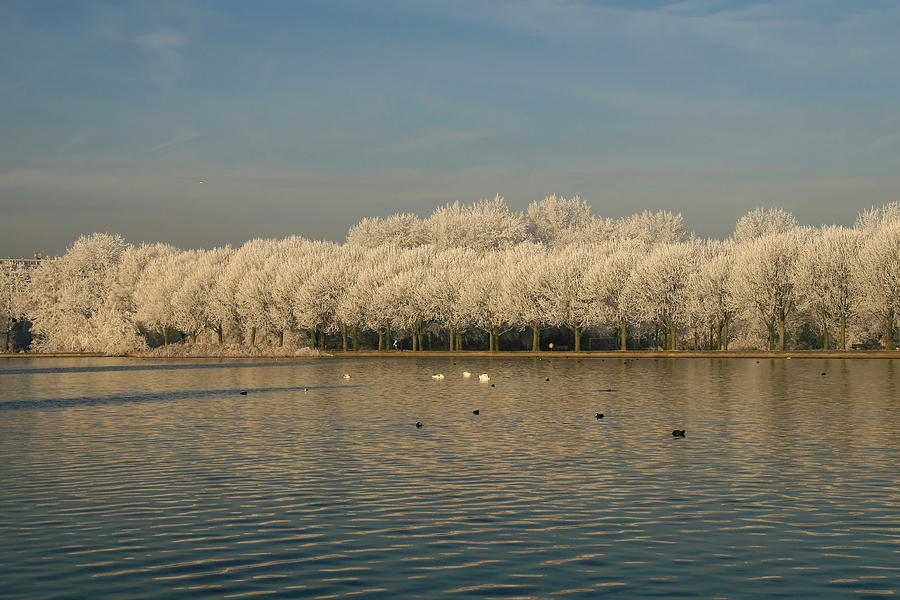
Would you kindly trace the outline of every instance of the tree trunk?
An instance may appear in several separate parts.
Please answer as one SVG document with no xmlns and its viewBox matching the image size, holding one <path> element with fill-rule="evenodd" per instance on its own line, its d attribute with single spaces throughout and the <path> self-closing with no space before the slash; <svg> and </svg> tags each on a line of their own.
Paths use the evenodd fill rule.
<svg viewBox="0 0 900 600">
<path fill-rule="evenodd" d="M 492 326 L 489 332 L 489 340 L 490 352 L 497 352 L 499 349 L 499 327 Z"/>
<path fill-rule="evenodd" d="M 729 336 L 729 319 L 727 315 L 724 320 L 723 326 L 722 341 L 722 349 L 726 351 L 728 350 Z"/>
<path fill-rule="evenodd" d="M 674 319 L 668 319 L 666 324 L 666 328 L 667 350 L 676 350 L 676 339 L 677 325 Z"/>
<path fill-rule="evenodd" d="M 378 327 L 380 328 L 377 328 L 378 338 L 378 351 L 381 351 L 383 349 L 383 345 L 384 335 L 382 328 Z"/>
<path fill-rule="evenodd" d="M 284 330 L 280 330 L 279 333 L 279 340 L 278 345 L 279 347 L 283 347 L 284 341 Z"/>
<path fill-rule="evenodd" d="M 569 329 L 573 332 L 574 338 L 574 343 L 573 347 L 575 352 L 581 352 L 581 340 L 582 328 L 579 326 L 574 326 Z"/>
<path fill-rule="evenodd" d="M 451 352 L 455 351 L 454 345 L 455 329 L 452 325 L 449 329 L 448 344 L 449 342 L 449 351 Z"/>
<path fill-rule="evenodd" d="M 318 331 L 319 343 L 319 349 L 324 351 L 325 349 L 325 332 L 323 327 L 317 327 Z"/>
<path fill-rule="evenodd" d="M 462 351 L 462 333 L 461 331 L 457 331 L 456 336 L 456 350 L 458 351 Z"/>
<path fill-rule="evenodd" d="M 352 331 L 352 347 L 353 351 L 359 351 L 359 331 L 358 326 L 353 326 Z"/>
<path fill-rule="evenodd" d="M 619 322 L 619 327 L 618 327 L 620 350 L 624 352 L 627 351 L 627 323 L 624 319 Z"/>
<path fill-rule="evenodd" d="M 221 345 L 224 343 L 224 335 L 223 326 L 220 321 L 216 327 L 215 330 L 217 334 L 218 340 L 218 344 Z"/>
<path fill-rule="evenodd" d="M 841 350 L 846 350 L 846 316 L 842 315 L 840 318 L 840 346 Z"/>
<path fill-rule="evenodd" d="M 769 351 L 775 351 L 775 326 L 774 321 L 770 321 L 766 323 L 768 331 L 768 345 Z"/>
<path fill-rule="evenodd" d="M 164 342 L 163 346 L 168 345 L 169 341 L 169 330 L 167 326 L 163 326 L 163 338 Z"/>
<path fill-rule="evenodd" d="M 886 343 L 885 345 L 887 350 L 892 350 L 895 348 L 894 327 L 894 310 L 890 308 L 885 318 L 886 339 Z"/>
<path fill-rule="evenodd" d="M 786 336 L 785 316 L 783 312 L 779 312 L 778 317 L 777 323 L 778 331 L 778 352 L 784 352 L 786 343 L 785 335 Z"/>
<path fill-rule="evenodd" d="M 532 329 L 532 351 L 536 352 L 540 350 L 540 326 L 537 321 L 533 321 L 531 325 Z"/>
<path fill-rule="evenodd" d="M 390 349 L 391 345 L 391 340 L 392 334 L 390 325 L 389 324 L 385 326 L 385 350 Z"/>
<path fill-rule="evenodd" d="M 827 319 L 823 316 L 822 320 L 823 334 L 823 350 L 830 350 L 830 334 L 828 328 Z"/>
<path fill-rule="evenodd" d="M 348 349 L 348 330 L 347 326 L 342 324 L 341 327 L 342 345 L 342 349 L 345 353 Z"/>
</svg>

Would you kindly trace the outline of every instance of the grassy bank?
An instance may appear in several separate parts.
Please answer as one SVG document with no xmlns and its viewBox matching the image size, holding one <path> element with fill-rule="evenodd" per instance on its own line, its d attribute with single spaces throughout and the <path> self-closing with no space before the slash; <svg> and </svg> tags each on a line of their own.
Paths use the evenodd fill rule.
<svg viewBox="0 0 900 600">
<path fill-rule="evenodd" d="M 860 359 L 900 359 L 900 351 L 826 351 L 820 350 L 776 352 L 754 351 L 592 351 L 573 352 L 569 351 L 503 351 L 499 352 L 479 351 L 420 351 L 416 352 L 403 350 L 379 351 L 370 350 L 350 351 L 330 350 L 326 352 L 312 351 L 292 353 L 279 353 L 271 349 L 267 351 L 242 352 L 232 349 L 226 352 L 217 353 L 213 352 L 183 353 L 158 351 L 128 355 L 129 358 L 164 359 L 209 358 L 235 359 L 240 358 L 282 358 L 286 359 L 333 358 L 351 359 L 378 358 L 423 358 L 436 357 L 459 358 L 531 358 L 554 359 L 621 359 L 698 358 L 785 359 L 821 358 Z M 28 353 L 0 354 L 0 358 L 56 358 L 105 357 L 100 353 Z"/>
</svg>

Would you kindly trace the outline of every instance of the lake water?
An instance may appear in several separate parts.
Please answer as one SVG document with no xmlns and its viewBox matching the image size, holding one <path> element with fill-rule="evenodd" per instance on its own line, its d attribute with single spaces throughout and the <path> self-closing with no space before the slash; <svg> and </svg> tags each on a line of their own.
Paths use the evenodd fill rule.
<svg viewBox="0 0 900 600">
<path fill-rule="evenodd" d="M 554 359 L 461 357 L 294 361 L 159 361 L 119 359 L 21 359 L 0 361 L 0 598 L 518 597 L 879 598 L 900 593 L 900 364 L 897 360 L 749 359 Z M 671 430 L 685 428 L 686 438 L 673 438 Z"/>
</svg>

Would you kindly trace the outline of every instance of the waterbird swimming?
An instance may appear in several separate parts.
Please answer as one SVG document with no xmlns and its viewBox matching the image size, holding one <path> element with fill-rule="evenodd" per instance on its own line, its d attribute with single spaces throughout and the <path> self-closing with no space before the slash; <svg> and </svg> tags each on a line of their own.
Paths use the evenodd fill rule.
<svg viewBox="0 0 900 600">
<path fill-rule="evenodd" d="M 479 375 L 479 381 L 482 382 L 486 382 L 490 380 L 490 378 L 488 374 L 486 373 L 481 373 L 483 374 Z"/>
<path fill-rule="evenodd" d="M 437 380 L 443 379 L 446 377 L 441 373 L 439 373 L 431 376 L 434 379 L 439 379 Z"/>
<path fill-rule="evenodd" d="M 343 379 L 349 379 L 351 378 L 350 374 L 346 373 L 345 372 L 342 376 Z"/>
<path fill-rule="evenodd" d="M 602 413 L 596 413 L 595 417 L 596 419 L 600 419 L 604 418 L 604 414 Z"/>
<path fill-rule="evenodd" d="M 479 409 L 476 409 L 472 411 L 472 414 L 477 415 L 481 414 Z"/>
<path fill-rule="evenodd" d="M 468 378 L 471 377 L 471 373 L 467 371 L 464 371 L 462 374 L 464 378 Z"/>
<path fill-rule="evenodd" d="M 246 395 L 249 393 L 246 391 L 242 391 L 241 390 L 240 395 Z"/>
<path fill-rule="evenodd" d="M 417 429 L 418 428 L 422 428 L 423 427 L 423 423 L 420 421 L 419 420 L 416 424 Z"/>
<path fill-rule="evenodd" d="M 675 437 L 685 437 L 686 431 L 687 430 L 677 430 L 677 429 L 672 431 L 672 435 Z"/>
</svg>

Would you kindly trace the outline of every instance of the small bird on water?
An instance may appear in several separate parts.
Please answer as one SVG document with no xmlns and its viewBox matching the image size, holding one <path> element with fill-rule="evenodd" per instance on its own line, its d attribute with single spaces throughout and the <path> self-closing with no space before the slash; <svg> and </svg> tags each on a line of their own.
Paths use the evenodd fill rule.
<svg viewBox="0 0 900 600">
<path fill-rule="evenodd" d="M 478 409 L 472 411 L 472 414 L 477 415 L 479 415 L 480 414 L 480 410 Z"/>
<path fill-rule="evenodd" d="M 350 374 L 346 373 L 345 372 L 342 376 L 343 379 L 349 379 L 351 378 Z"/>
<path fill-rule="evenodd" d="M 672 431 L 672 435 L 675 437 L 685 437 L 686 431 L 687 430 L 679 430 L 677 429 Z"/>
<path fill-rule="evenodd" d="M 595 414 L 595 418 L 597 419 L 601 419 L 604 418 L 604 414 L 599 412 Z"/>
<path fill-rule="evenodd" d="M 417 429 L 418 428 L 422 428 L 423 427 L 423 423 L 420 421 L 419 420 L 416 424 Z"/>
<path fill-rule="evenodd" d="M 240 395 L 248 395 L 248 392 L 246 391 L 242 391 L 241 390 Z"/>
</svg>

